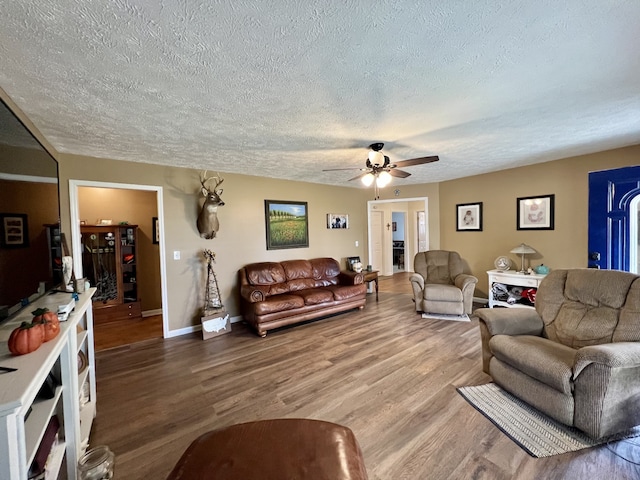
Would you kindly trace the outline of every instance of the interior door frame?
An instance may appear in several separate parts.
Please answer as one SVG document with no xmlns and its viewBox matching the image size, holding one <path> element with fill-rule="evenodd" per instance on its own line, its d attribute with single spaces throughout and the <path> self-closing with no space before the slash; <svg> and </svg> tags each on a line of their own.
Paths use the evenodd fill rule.
<svg viewBox="0 0 640 480">
<path fill-rule="evenodd" d="M 425 221 L 427 250 L 429 247 L 429 225 L 428 202 L 428 197 L 410 197 L 408 198 L 398 198 L 382 200 L 371 200 L 367 201 L 367 246 L 368 258 L 372 259 L 372 243 L 371 212 L 374 205 L 378 205 L 392 203 L 401 203 L 424 202 Z M 405 240 L 405 272 L 413 272 L 413 264 L 412 259 L 418 247 L 413 245 L 415 239 L 412 238 L 411 241 Z M 388 254 L 392 259 L 392 242 L 390 242 L 388 248 L 388 252 L 383 248 L 383 265 Z M 380 274 L 381 276 L 394 274 L 392 269 L 391 272 L 381 271 Z M 406 215 L 405 220 L 405 229 L 408 224 Z"/>
<path fill-rule="evenodd" d="M 163 325 L 163 337 L 168 339 L 169 333 L 168 296 L 167 292 L 166 277 L 165 245 L 163 199 L 163 186 L 128 184 L 69 179 L 70 214 L 73 258 L 74 268 L 74 272 L 80 277 L 84 276 L 82 268 L 82 253 L 79 209 L 78 198 L 78 188 L 85 187 L 118 189 L 152 191 L 156 193 L 157 211 L 159 222 L 159 243 L 161 294 Z"/>
</svg>

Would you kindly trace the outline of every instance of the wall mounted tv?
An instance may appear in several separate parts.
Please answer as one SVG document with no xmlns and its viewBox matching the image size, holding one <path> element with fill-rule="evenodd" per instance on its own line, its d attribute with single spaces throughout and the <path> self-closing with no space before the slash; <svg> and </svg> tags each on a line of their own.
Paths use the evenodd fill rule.
<svg viewBox="0 0 640 480">
<path fill-rule="evenodd" d="M 12 316 L 22 308 L 27 308 L 35 299 L 60 285 L 62 280 L 60 237 L 60 211 L 58 181 L 58 164 L 13 113 L 3 101 L 0 105 L 0 321 Z"/>
</svg>

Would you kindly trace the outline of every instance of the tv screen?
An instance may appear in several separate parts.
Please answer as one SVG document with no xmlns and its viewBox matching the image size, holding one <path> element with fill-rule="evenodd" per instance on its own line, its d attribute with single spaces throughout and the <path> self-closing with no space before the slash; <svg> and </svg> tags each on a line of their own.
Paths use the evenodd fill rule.
<svg viewBox="0 0 640 480">
<path fill-rule="evenodd" d="M 42 146 L 3 101 L 0 107 L 0 321 L 12 316 L 22 308 L 27 308 L 35 299 L 61 284 L 60 214 L 58 184 L 58 163 Z"/>
</svg>

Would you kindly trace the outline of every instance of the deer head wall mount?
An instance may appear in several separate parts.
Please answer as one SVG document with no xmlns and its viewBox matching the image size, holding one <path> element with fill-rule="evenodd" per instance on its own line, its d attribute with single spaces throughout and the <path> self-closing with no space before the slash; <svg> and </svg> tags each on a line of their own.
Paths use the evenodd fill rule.
<svg viewBox="0 0 640 480">
<path fill-rule="evenodd" d="M 211 177 L 207 178 L 207 171 L 204 171 L 200 177 L 202 187 L 201 191 L 205 198 L 202 208 L 198 216 L 197 223 L 197 227 L 201 237 L 207 239 L 214 239 L 219 228 L 219 222 L 217 216 L 217 208 L 226 204 L 220 199 L 224 190 L 217 188 L 223 181 L 219 174 Z M 208 180 L 215 180 L 215 185 L 211 188 L 207 187 Z"/>
</svg>

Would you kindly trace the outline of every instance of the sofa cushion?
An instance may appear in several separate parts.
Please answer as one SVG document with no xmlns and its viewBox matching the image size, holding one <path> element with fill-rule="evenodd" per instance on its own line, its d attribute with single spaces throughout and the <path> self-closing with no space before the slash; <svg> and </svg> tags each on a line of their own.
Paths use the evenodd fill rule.
<svg viewBox="0 0 640 480">
<path fill-rule="evenodd" d="M 431 301 L 446 302 L 456 302 L 461 303 L 463 300 L 463 294 L 461 290 L 454 285 L 434 284 L 425 284 L 423 293 L 423 297 Z"/>
<path fill-rule="evenodd" d="M 541 337 L 525 335 L 518 336 L 496 335 L 489 342 L 489 347 L 496 358 L 508 365 L 564 394 L 571 394 L 572 390 L 571 375 L 577 350 Z"/>
<path fill-rule="evenodd" d="M 248 265 L 245 268 L 247 280 L 250 285 L 270 285 L 283 283 L 286 281 L 286 277 L 284 269 L 280 263 L 276 262 L 261 262 Z"/>
<path fill-rule="evenodd" d="M 321 288 L 311 288 L 313 289 L 295 291 L 295 294 L 303 298 L 305 305 L 316 305 L 329 302 L 333 302 L 334 296 L 332 292 L 328 290 Z"/>
<path fill-rule="evenodd" d="M 332 285 L 325 287 L 325 288 L 333 293 L 333 296 L 336 301 L 348 300 L 348 299 L 361 296 L 366 292 L 366 286 L 363 284 L 359 284 L 357 285 Z"/>
<path fill-rule="evenodd" d="M 289 260 L 280 262 L 281 265 L 285 273 L 287 281 L 302 279 L 313 279 L 313 270 L 311 264 L 308 260 L 301 260 Z"/>
<path fill-rule="evenodd" d="M 318 258 L 310 260 L 313 271 L 313 277 L 316 282 L 316 286 L 323 286 L 334 285 L 338 283 L 338 277 L 340 274 L 340 265 L 335 259 L 327 257 L 322 258 Z"/>
<path fill-rule="evenodd" d="M 255 314 L 262 315 L 299 308 L 304 306 L 304 300 L 300 295 L 282 294 L 277 295 L 273 295 L 260 302 L 254 303 Z"/>
<path fill-rule="evenodd" d="M 632 317 L 637 312 L 637 307 L 625 305 L 630 290 L 638 277 L 627 272 L 619 272 L 577 269 L 552 271 L 542 282 L 537 292 L 536 307 L 545 325 L 544 334 L 547 338 L 574 348 L 607 343 L 611 343 L 616 337 L 631 340 L 636 340 L 635 335 L 640 336 L 640 330 L 632 328 L 627 320 L 627 308 Z M 619 337 L 615 334 L 622 318 L 622 331 Z"/>
</svg>

